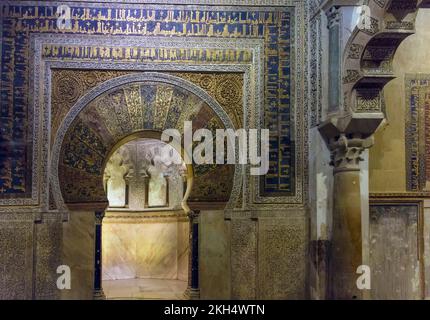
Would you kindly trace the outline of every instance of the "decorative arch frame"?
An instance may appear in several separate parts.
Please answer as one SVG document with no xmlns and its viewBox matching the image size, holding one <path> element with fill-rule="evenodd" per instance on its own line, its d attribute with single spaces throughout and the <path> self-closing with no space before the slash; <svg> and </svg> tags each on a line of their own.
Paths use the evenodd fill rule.
<svg viewBox="0 0 430 320">
<path fill-rule="evenodd" d="M 392 69 L 392 64 L 395 53 L 403 40 L 415 33 L 415 19 L 420 8 L 430 8 L 430 0 L 366 0 L 362 3 L 370 8 L 369 28 L 355 28 L 350 37 L 344 50 L 342 74 L 342 83 L 344 102 L 343 111 L 348 114 L 352 113 L 383 114 L 381 93 L 385 85 L 396 77 Z M 360 108 L 365 104 L 371 108 Z"/>
<path fill-rule="evenodd" d="M 366 139 L 372 145 L 372 136 L 385 118 L 383 91 L 386 84 L 396 78 L 392 66 L 395 53 L 403 40 L 415 33 L 415 21 L 419 8 L 430 8 L 430 0 L 365 0 L 355 1 L 357 5 L 365 5 L 369 7 L 370 15 L 365 18 L 369 20 L 365 27 L 356 26 L 348 40 L 343 51 L 340 79 L 341 95 L 338 100 L 339 106 L 319 127 L 321 133 L 328 142 L 335 140 L 341 135 L 354 136 Z"/>
<path fill-rule="evenodd" d="M 62 212 L 68 212 L 69 210 L 64 200 L 60 185 L 59 172 L 60 156 L 66 134 L 79 113 L 85 109 L 91 102 L 101 95 L 115 88 L 125 85 L 140 82 L 157 82 L 177 86 L 190 92 L 202 100 L 212 109 L 222 122 L 226 129 L 234 129 L 234 125 L 228 115 L 214 98 L 201 88 L 194 84 L 184 79 L 168 74 L 156 72 L 145 72 L 121 76 L 107 81 L 95 87 L 77 101 L 69 111 L 60 126 L 56 135 L 53 145 L 50 159 L 49 180 L 52 190 L 53 197 L 59 211 Z M 236 161 L 232 191 L 231 196 L 225 208 L 233 208 L 238 200 L 240 191 L 242 186 L 242 166 Z M 189 189 L 187 184 L 187 188 L 186 197 L 191 191 L 192 180 Z M 184 210 L 189 211 L 189 208 L 185 201 Z M 236 144 L 236 159 L 238 156 L 238 147 Z"/>
</svg>

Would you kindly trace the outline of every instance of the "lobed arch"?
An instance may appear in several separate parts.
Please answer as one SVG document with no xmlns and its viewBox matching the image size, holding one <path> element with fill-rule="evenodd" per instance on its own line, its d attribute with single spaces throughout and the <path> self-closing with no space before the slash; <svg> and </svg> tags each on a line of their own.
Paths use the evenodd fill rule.
<svg viewBox="0 0 430 320">
<path fill-rule="evenodd" d="M 150 139 L 161 140 L 162 133 L 161 131 L 147 130 L 142 130 L 140 131 L 134 132 L 127 136 L 119 140 L 111 149 L 107 154 L 104 161 L 102 168 L 102 172 L 104 172 L 106 168 L 108 162 L 112 155 L 122 146 L 128 143 L 137 139 Z M 193 189 L 194 177 L 193 164 L 186 164 L 186 188 L 184 196 L 181 203 L 183 210 L 187 213 L 191 211 L 188 203 L 188 199 Z M 182 159 L 190 160 L 191 158 L 181 146 L 171 142 L 171 146 L 181 155 Z"/>
<path fill-rule="evenodd" d="M 367 123 L 362 127 L 364 136 L 372 135 L 384 117 L 382 91 L 385 85 L 395 78 L 392 66 L 393 59 L 397 49 L 406 38 L 415 33 L 415 19 L 420 8 L 430 8 L 430 0 L 368 0 L 362 3 L 370 7 L 370 28 L 362 29 L 356 27 L 349 39 L 345 48 L 343 59 L 342 77 L 343 99 L 344 105 L 342 109 L 344 113 L 352 115 L 356 123 Z M 356 126 L 352 125 L 350 130 L 356 130 Z"/>
<path fill-rule="evenodd" d="M 140 137 L 150 137 L 159 139 L 163 130 L 170 128 L 182 130 L 180 124 L 182 120 L 193 120 L 193 131 L 205 127 L 210 129 L 223 128 L 235 129 L 231 120 L 218 102 L 202 89 L 191 82 L 172 75 L 155 72 L 144 72 L 117 77 L 107 81 L 94 88 L 76 102 L 61 124 L 53 143 L 50 165 L 50 183 L 53 197 L 58 210 L 66 211 L 75 204 L 82 204 L 93 207 L 103 207 L 108 203 L 103 184 L 103 171 L 109 157 L 120 145 Z M 204 175 L 224 177 L 225 188 L 219 188 L 230 198 L 226 198 L 227 206 L 232 206 L 236 203 L 241 185 L 241 170 L 238 165 L 196 166 L 187 165 L 189 178 L 187 186 L 186 197 L 191 197 L 193 201 L 205 201 L 198 192 L 205 189 L 204 183 L 211 180 Z M 192 189 L 198 194 L 191 192 L 191 185 L 197 187 Z M 189 210 L 185 202 L 184 209 Z M 157 112 L 153 113 L 155 106 Z"/>
</svg>

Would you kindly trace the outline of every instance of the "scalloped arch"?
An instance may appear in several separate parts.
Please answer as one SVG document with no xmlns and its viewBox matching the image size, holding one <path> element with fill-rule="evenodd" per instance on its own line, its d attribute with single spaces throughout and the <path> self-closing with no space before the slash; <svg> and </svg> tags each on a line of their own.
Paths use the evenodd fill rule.
<svg viewBox="0 0 430 320">
<path fill-rule="evenodd" d="M 417 13 L 420 8 L 426 8 L 430 7 L 430 0 L 368 0 L 363 2 L 369 6 L 371 14 L 370 28 L 362 30 L 356 27 L 348 41 L 344 52 L 343 63 L 343 72 L 342 76 L 345 110 L 348 112 L 355 112 L 357 107 L 357 96 L 364 95 L 364 99 L 379 99 L 379 93 L 388 82 L 392 80 L 395 76 L 391 67 L 394 55 L 401 42 L 415 32 L 415 21 Z M 373 93 L 366 90 L 370 87 L 373 87 Z"/>
</svg>

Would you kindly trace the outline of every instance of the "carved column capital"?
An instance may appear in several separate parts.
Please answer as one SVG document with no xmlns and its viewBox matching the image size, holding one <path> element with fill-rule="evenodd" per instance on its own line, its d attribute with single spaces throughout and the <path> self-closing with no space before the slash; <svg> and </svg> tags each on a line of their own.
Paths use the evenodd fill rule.
<svg viewBox="0 0 430 320">
<path fill-rule="evenodd" d="M 149 175 L 147 169 L 141 169 L 139 172 L 139 177 L 144 179 L 149 178 Z"/>
<path fill-rule="evenodd" d="M 96 211 L 95 214 L 95 221 L 96 225 L 101 225 L 104 217 L 105 215 L 105 211 Z"/>
<path fill-rule="evenodd" d="M 363 139 L 359 137 L 351 137 L 347 138 L 345 134 L 341 134 L 338 138 L 335 138 L 330 142 L 329 147 L 331 151 L 331 165 L 335 167 L 335 172 L 344 171 L 351 171 L 360 170 L 360 162 L 364 160 L 361 156 L 364 150 L 371 147 L 374 141 L 373 136 Z"/>
<path fill-rule="evenodd" d="M 105 214 L 104 209 L 99 211 L 95 211 L 95 231 L 94 235 L 95 239 L 94 262 L 95 263 L 94 268 L 94 280 L 93 299 L 98 300 L 102 299 L 106 299 L 102 286 L 102 221 Z"/>
<path fill-rule="evenodd" d="M 327 25 L 329 29 L 330 29 L 335 26 L 340 24 L 340 11 L 338 7 L 334 6 L 333 6 L 326 12 L 327 18 Z"/>
<path fill-rule="evenodd" d="M 200 210 L 192 210 L 187 213 L 189 214 L 187 214 L 189 218 L 191 223 L 198 223 L 198 219 L 200 212 Z"/>
<path fill-rule="evenodd" d="M 134 177 L 135 179 L 135 174 L 134 169 L 130 169 L 124 177 L 124 179 L 128 184 Z"/>
<path fill-rule="evenodd" d="M 180 173 L 180 177 L 181 177 L 183 183 L 187 182 L 188 178 L 188 175 L 186 171 L 184 171 Z"/>
</svg>

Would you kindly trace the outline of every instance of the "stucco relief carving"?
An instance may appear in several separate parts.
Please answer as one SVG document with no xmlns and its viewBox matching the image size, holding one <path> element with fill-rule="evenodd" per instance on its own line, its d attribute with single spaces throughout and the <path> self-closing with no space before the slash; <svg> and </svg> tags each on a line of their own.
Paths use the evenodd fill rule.
<svg viewBox="0 0 430 320">
<path fill-rule="evenodd" d="M 359 106 L 355 105 L 363 101 L 359 99 L 359 91 L 355 89 L 365 88 L 368 83 L 378 83 L 379 90 L 382 90 L 386 83 L 393 79 L 392 61 L 395 51 L 403 40 L 410 35 L 414 33 L 414 23 L 416 15 L 418 9 L 417 2 L 412 0 L 396 1 L 387 1 L 377 0 L 367 2 L 371 15 L 369 18 L 372 26 L 371 30 L 368 30 L 356 28 L 349 39 L 345 51 L 345 56 L 343 61 L 344 79 L 343 90 L 347 107 L 346 112 L 353 112 L 362 109 L 363 105 Z M 367 112 L 380 113 L 382 109 L 382 101 L 379 101 L 380 106 L 370 108 Z M 360 60 L 357 48 L 364 48 L 364 53 Z"/>
<path fill-rule="evenodd" d="M 63 225 L 61 220 L 58 216 L 53 219 L 46 219 L 42 223 L 38 223 L 35 228 L 36 245 L 34 249 L 36 251 L 35 272 L 35 289 L 34 296 L 38 299 L 58 299 L 61 293 L 57 288 L 56 283 L 58 274 L 56 272 L 58 266 L 61 265 L 61 256 L 53 253 L 57 252 L 61 252 L 62 248 L 63 232 Z"/>
<path fill-rule="evenodd" d="M 0 269 L 7 271 L 0 273 L 0 279 L 2 286 L 0 293 L 0 299 L 32 299 L 32 285 L 33 247 L 33 231 L 34 223 L 32 220 L 28 221 L 21 220 L 7 221 L 0 219 L 0 241 L 2 250 L 0 250 Z"/>
<path fill-rule="evenodd" d="M 231 219 L 231 253 L 232 259 L 231 263 L 232 273 L 232 299 L 256 299 L 256 282 L 257 270 L 256 266 L 257 252 L 257 225 L 255 221 L 248 219 Z"/>
<path fill-rule="evenodd" d="M 272 299 L 304 299 L 305 268 L 306 269 L 305 259 L 306 251 L 306 229 L 305 222 L 302 218 L 292 219 L 279 219 L 263 218 L 258 221 L 259 238 L 258 241 L 258 278 L 259 298 Z"/>
</svg>

